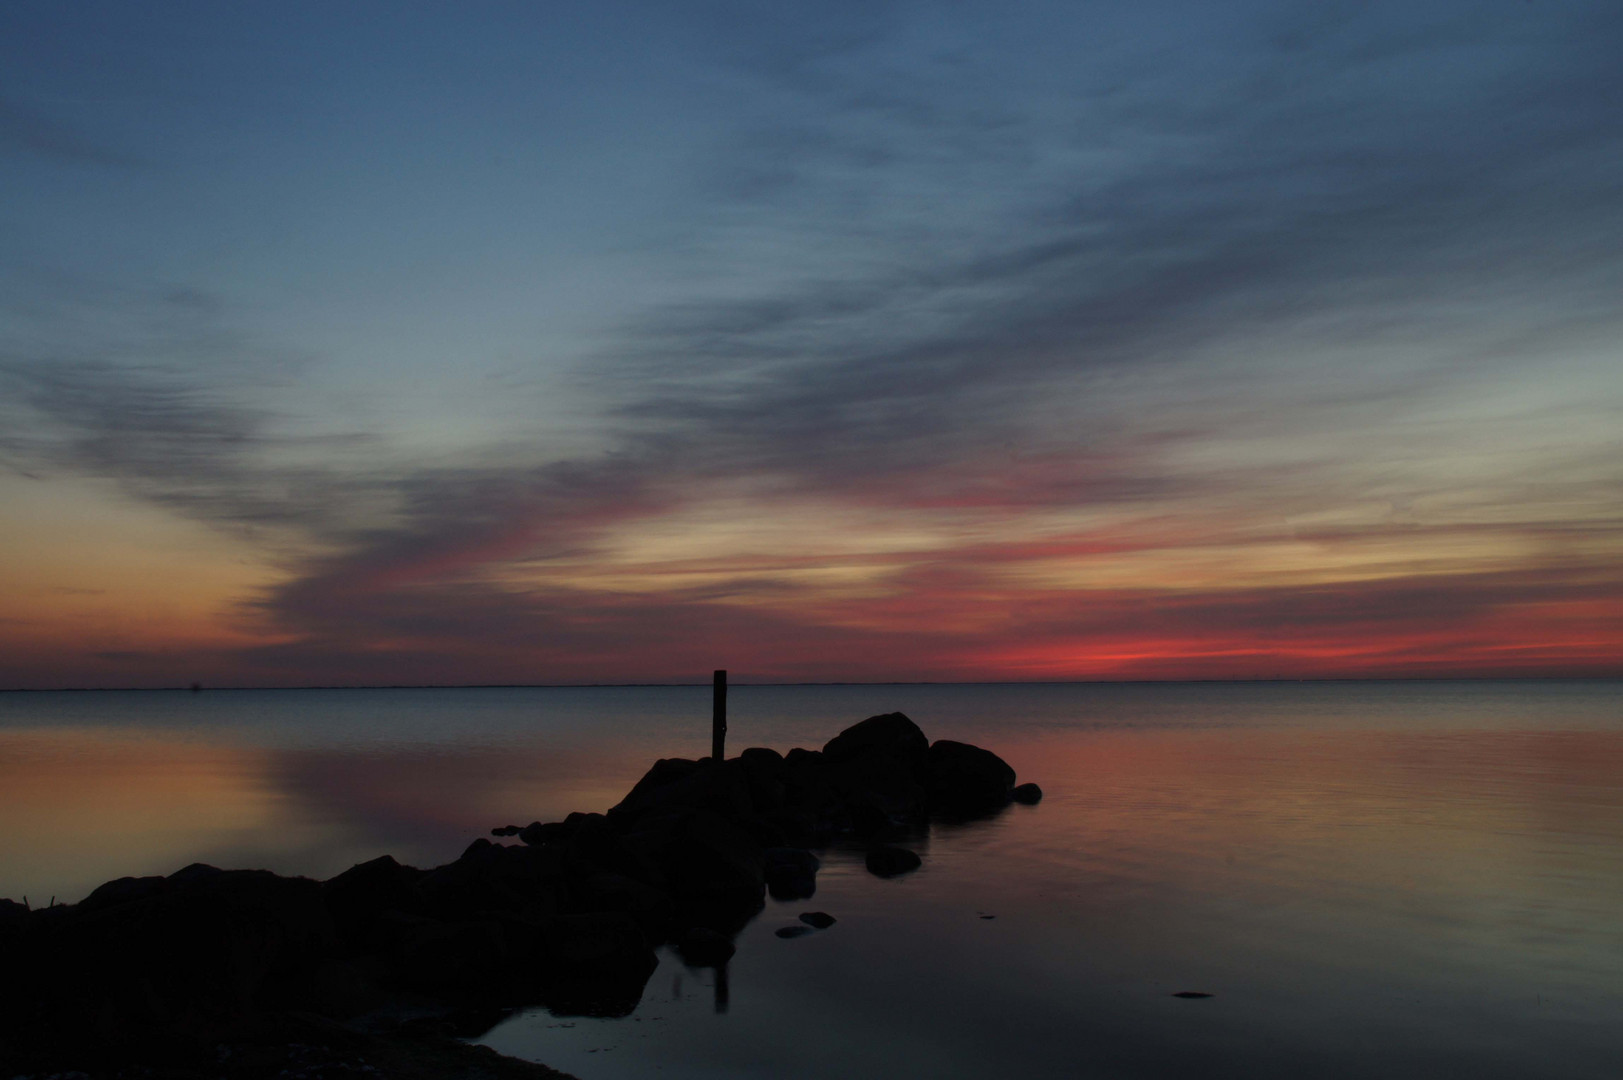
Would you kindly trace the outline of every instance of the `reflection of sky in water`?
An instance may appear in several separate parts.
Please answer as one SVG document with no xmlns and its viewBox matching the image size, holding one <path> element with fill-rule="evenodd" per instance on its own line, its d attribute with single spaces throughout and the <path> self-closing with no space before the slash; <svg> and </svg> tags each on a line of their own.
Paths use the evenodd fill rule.
<svg viewBox="0 0 1623 1080">
<path fill-rule="evenodd" d="M 964 736 L 994 747 L 1049 793 L 1041 806 L 932 836 L 922 872 L 880 883 L 835 852 L 812 902 L 770 906 L 744 933 L 730 972 L 730 1011 L 715 1015 L 708 980 L 666 957 L 635 1016 L 614 1022 L 520 1014 L 487 1040 L 583 1076 L 940 1076 L 1341 1075 L 1604 1076 L 1623 1049 L 1623 751 L 1623 695 L 1616 684 L 737 688 L 731 745 L 812 745 L 867 712 L 902 706 L 933 736 Z M 683 689 L 7 696 L 0 704 L 0 894 L 75 897 L 115 874 L 168 872 L 195 858 L 325 876 L 384 850 L 425 865 L 448 859 L 487 827 L 609 805 L 658 754 L 700 754 L 705 740 L 705 690 Z M 771 932 L 811 907 L 840 917 L 833 929 L 786 942 Z M 1184 988 L 1215 992 L 1206 1002 L 1170 998 Z"/>
</svg>

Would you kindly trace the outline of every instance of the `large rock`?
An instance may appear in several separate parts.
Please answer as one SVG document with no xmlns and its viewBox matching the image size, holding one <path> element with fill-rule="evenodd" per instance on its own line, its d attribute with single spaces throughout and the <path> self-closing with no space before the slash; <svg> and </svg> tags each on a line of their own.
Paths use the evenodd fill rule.
<svg viewBox="0 0 1623 1080">
<path fill-rule="evenodd" d="M 911 764 L 920 762 L 929 749 L 928 739 L 913 721 L 899 711 L 874 716 L 848 727 L 828 742 L 823 749 L 823 757 L 829 765 L 842 765 L 859 759 L 877 756 Z"/>
<path fill-rule="evenodd" d="M 880 832 L 889 821 L 923 821 L 927 812 L 927 796 L 923 781 L 924 765 L 930 743 L 916 724 L 899 712 L 871 717 L 847 729 L 824 746 L 822 755 L 829 785 L 843 805 L 845 826 L 865 834 Z"/>
<path fill-rule="evenodd" d="M 101 890 L 96 903 L 34 912 L 29 924 L 30 947 L 13 958 L 8 978 L 25 980 L 38 1008 L 93 1018 L 99 1035 L 113 1038 L 228 1029 L 262 1010 L 300 1001 L 302 976 L 338 951 L 337 936 L 316 882 L 302 878 L 283 878 L 265 871 L 221 871 L 208 869 Z"/>
<path fill-rule="evenodd" d="M 993 752 L 972 745 L 949 740 L 937 740 L 929 749 L 925 759 L 925 781 L 931 810 L 950 815 L 965 816 L 988 812 L 1008 805 L 1015 780 L 1015 771 Z"/>
<path fill-rule="evenodd" d="M 401 865 L 393 857 L 385 855 L 357 865 L 322 884 L 323 899 L 341 937 L 353 948 L 365 948 L 381 915 L 389 910 L 420 916 L 426 913 L 426 904 L 414 884 L 423 876 L 423 871 Z"/>
<path fill-rule="evenodd" d="M 765 887 L 763 849 L 748 830 L 709 810 L 675 810 L 643 819 L 627 840 L 642 847 L 658 864 L 674 900 L 678 925 L 705 926 L 730 934 L 764 905 Z"/>
</svg>

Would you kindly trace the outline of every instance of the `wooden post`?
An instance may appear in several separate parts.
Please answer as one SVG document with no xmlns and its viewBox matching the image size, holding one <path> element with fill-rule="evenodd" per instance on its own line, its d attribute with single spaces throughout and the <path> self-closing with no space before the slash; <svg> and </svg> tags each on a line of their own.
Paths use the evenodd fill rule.
<svg viewBox="0 0 1623 1080">
<path fill-rule="evenodd" d="M 727 670 L 721 669 L 714 672 L 713 681 L 713 716 L 712 739 L 712 758 L 718 762 L 724 760 L 724 746 L 727 727 L 726 718 Z"/>
</svg>

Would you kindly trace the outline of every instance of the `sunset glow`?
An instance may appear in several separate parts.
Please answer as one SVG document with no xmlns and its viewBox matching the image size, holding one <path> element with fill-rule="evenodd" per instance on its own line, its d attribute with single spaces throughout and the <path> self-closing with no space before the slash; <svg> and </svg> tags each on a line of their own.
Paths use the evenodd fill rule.
<svg viewBox="0 0 1623 1080">
<path fill-rule="evenodd" d="M 984 20 L 878 5 L 819 12 L 492 9 L 478 18 L 258 10 L 13 9 L 0 18 L 0 156 L 9 177 L 0 229 L 0 687 L 693 682 L 724 666 L 742 681 L 1179 679 L 1623 675 L 1623 77 L 1614 4 L 1370 4 L 1337 16 L 1251 0 L 1153 15 L 1130 5 L 1081 5 Z"/>
</svg>

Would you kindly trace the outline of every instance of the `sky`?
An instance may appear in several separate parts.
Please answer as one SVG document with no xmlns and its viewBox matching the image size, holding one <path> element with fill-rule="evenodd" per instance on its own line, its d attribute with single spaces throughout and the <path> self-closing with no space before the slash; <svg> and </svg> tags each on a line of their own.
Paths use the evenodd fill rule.
<svg viewBox="0 0 1623 1080">
<path fill-rule="evenodd" d="M 111 3 L 11 0 L 0 22 L 0 687 L 699 682 L 718 666 L 753 682 L 1623 676 L 1623 8 L 1613 0 L 1403 0 L 930 3 Z"/>
</svg>

